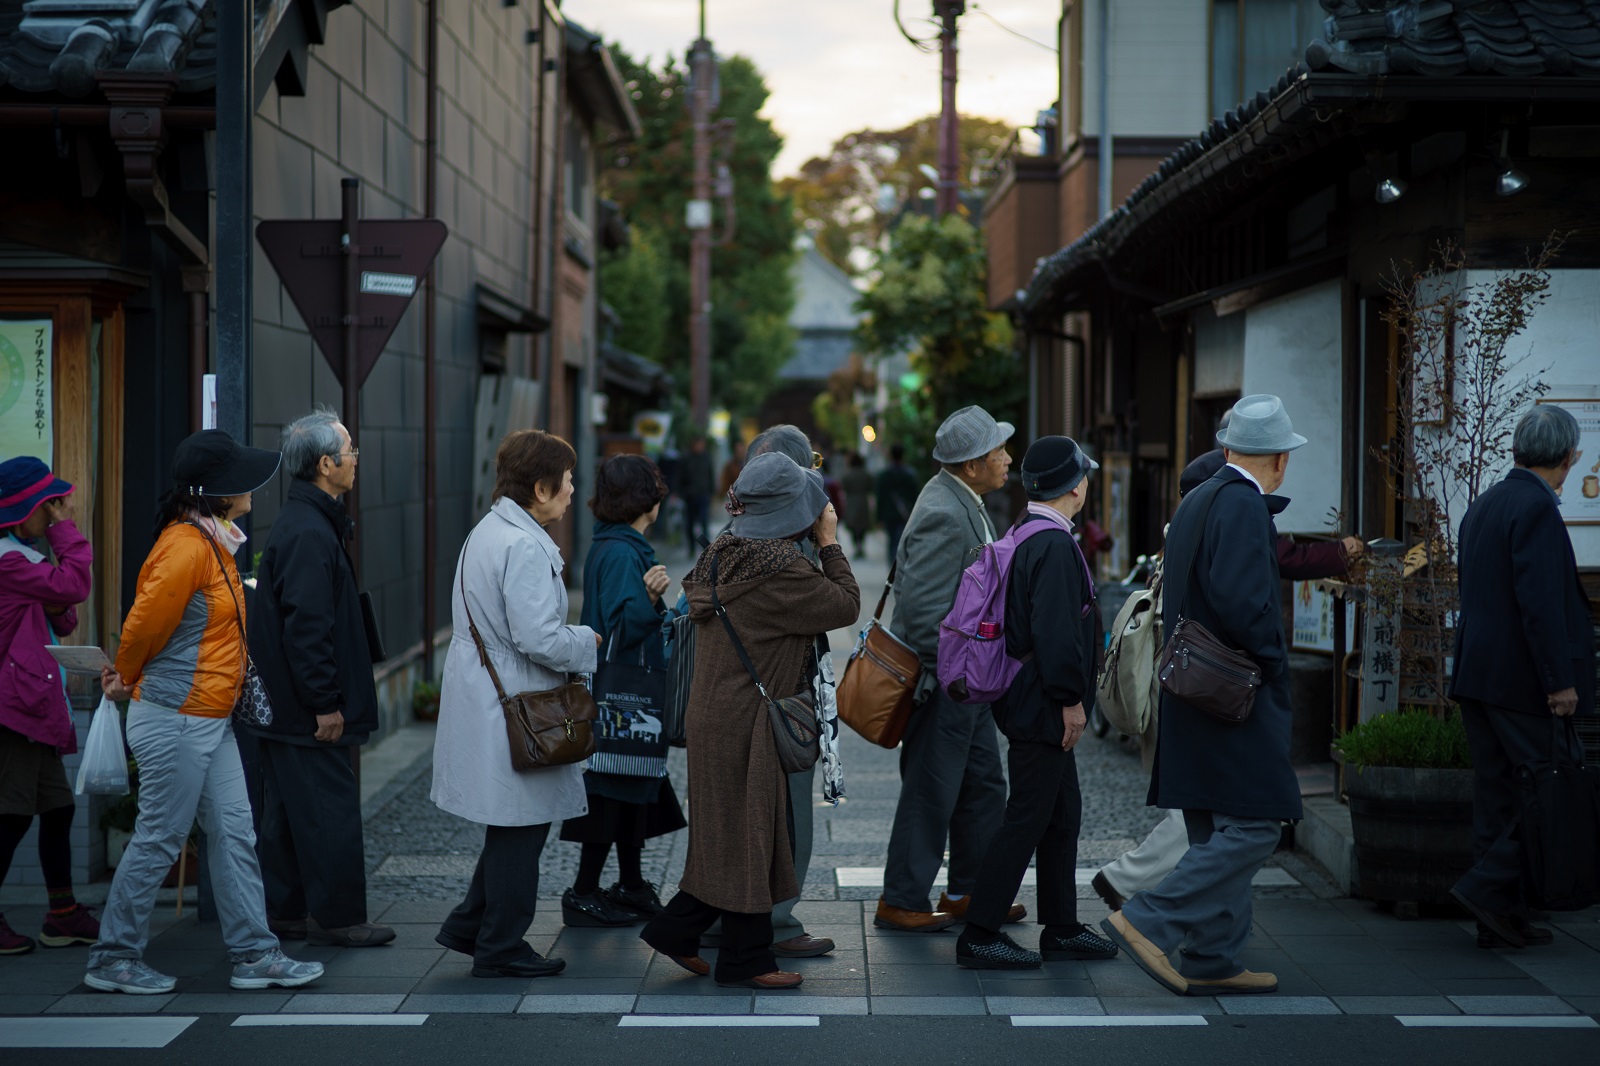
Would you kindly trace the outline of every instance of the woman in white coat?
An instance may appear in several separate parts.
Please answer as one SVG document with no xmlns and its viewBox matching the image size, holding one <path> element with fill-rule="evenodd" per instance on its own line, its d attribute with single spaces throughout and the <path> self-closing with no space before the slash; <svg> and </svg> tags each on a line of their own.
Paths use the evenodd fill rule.
<svg viewBox="0 0 1600 1066">
<path fill-rule="evenodd" d="M 497 450 L 495 504 L 470 534 L 460 557 L 452 594 L 453 635 L 443 675 L 431 797 L 442 810 L 487 826 L 484 845 L 465 899 L 446 919 L 435 941 L 448 948 L 474 957 L 473 976 L 530 978 L 558 974 L 565 961 L 538 955 L 523 939 L 534 917 L 538 891 L 539 860 L 552 822 L 583 815 L 588 811 L 582 762 L 527 771 L 513 770 L 503 714 L 493 685 L 470 636 L 467 607 L 507 693 L 550 690 L 566 683 L 568 672 L 593 672 L 600 638 L 590 627 L 567 625 L 568 603 L 561 552 L 544 528 L 565 515 L 573 494 L 574 450 L 563 439 L 534 429 L 509 433 Z"/>
</svg>

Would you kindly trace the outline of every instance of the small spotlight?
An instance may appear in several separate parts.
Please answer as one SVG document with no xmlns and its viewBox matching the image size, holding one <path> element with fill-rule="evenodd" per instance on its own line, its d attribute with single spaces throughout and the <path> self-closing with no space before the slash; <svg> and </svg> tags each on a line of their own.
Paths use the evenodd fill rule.
<svg viewBox="0 0 1600 1066">
<path fill-rule="evenodd" d="M 877 438 L 877 434 L 874 426 L 869 424 L 862 427 L 861 431 L 861 435 L 864 441 L 870 444 L 875 442 Z"/>
<path fill-rule="evenodd" d="M 1503 198 L 1513 196 L 1523 191 L 1529 185 L 1529 179 L 1526 174 L 1507 163 L 1502 171 L 1496 176 L 1495 189 L 1496 195 Z"/>
<path fill-rule="evenodd" d="M 1374 199 L 1378 204 L 1390 204 L 1400 199 L 1408 189 L 1408 183 L 1399 178 L 1391 177 L 1384 179 L 1377 184 Z"/>
</svg>

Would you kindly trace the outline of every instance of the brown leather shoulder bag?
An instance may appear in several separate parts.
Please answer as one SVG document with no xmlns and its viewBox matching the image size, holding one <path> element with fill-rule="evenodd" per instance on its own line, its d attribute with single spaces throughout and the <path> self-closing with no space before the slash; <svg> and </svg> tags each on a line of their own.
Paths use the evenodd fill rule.
<svg viewBox="0 0 1600 1066">
<path fill-rule="evenodd" d="M 582 682 L 572 681 L 551 690 L 537 692 L 527 691 L 507 695 L 475 624 L 465 590 L 464 563 L 461 567 L 460 583 L 471 636 L 483 665 L 489 674 L 504 713 L 512 765 L 515 770 L 526 771 L 584 761 L 597 749 L 593 729 L 598 710 L 589 687 Z"/>
<path fill-rule="evenodd" d="M 836 696 L 839 718 L 870 742 L 891 749 L 899 744 L 913 710 L 913 699 L 923 670 L 916 653 L 881 623 L 881 617 L 895 577 L 896 565 L 892 566 L 872 620 L 860 636 L 839 683 Z"/>
</svg>

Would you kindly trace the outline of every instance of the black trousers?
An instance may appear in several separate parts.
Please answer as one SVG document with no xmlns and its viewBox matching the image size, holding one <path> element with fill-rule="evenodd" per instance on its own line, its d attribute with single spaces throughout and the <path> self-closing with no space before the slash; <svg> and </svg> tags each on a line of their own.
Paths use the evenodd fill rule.
<svg viewBox="0 0 1600 1066">
<path fill-rule="evenodd" d="M 1552 749 L 1552 734 L 1560 722 L 1552 715 L 1530 715 L 1466 699 L 1459 702 L 1475 772 L 1474 803 L 1474 866 L 1456 883 L 1455 890 L 1491 912 L 1518 916 L 1525 911 L 1522 844 L 1518 832 L 1518 805 L 1514 772 L 1520 764 L 1547 759 Z M 1575 758 L 1580 756 L 1570 731 L 1560 730 L 1561 748 Z"/>
<path fill-rule="evenodd" d="M 535 914 L 538 896 L 540 858 L 549 834 L 550 823 L 510 827 L 490 826 L 465 898 L 446 918 L 441 929 L 452 937 L 475 944 L 474 962 L 481 966 L 498 966 L 532 957 L 533 949 L 524 939 Z"/>
<path fill-rule="evenodd" d="M 293 920 L 309 916 L 324 928 L 341 928 L 367 921 L 366 881 L 359 789 L 349 747 L 303 746 L 262 737 L 258 749 L 261 800 L 257 846 L 269 916 Z"/>
<path fill-rule="evenodd" d="M 1001 826 L 987 849 L 967 914 L 967 923 L 992 933 L 999 931 L 1023 881 L 1031 857 L 1037 854 L 1036 870 L 1039 920 L 1048 930 L 1073 935 L 1078 927 L 1075 870 L 1083 804 L 1073 751 L 1063 751 L 1058 745 L 1013 742 L 1009 748 L 1010 791 Z"/>
<path fill-rule="evenodd" d="M 726 982 L 742 981 L 778 970 L 776 959 L 771 950 L 773 935 L 770 911 L 754 914 L 721 910 L 704 903 L 688 893 L 680 891 L 667 904 L 663 912 L 651 920 L 640 933 L 640 938 L 657 951 L 674 956 L 694 956 L 699 954 L 701 937 L 716 921 L 721 920 L 721 935 L 715 966 L 714 980 Z"/>
</svg>

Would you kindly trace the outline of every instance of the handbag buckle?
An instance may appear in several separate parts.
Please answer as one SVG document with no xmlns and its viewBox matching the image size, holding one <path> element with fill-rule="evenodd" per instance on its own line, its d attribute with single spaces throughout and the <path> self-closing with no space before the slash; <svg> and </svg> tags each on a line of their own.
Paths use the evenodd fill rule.
<svg viewBox="0 0 1600 1066">
<path fill-rule="evenodd" d="M 563 725 L 568 742 L 572 742 L 576 740 L 575 727 L 573 719 L 569 718 L 563 719 Z"/>
</svg>

